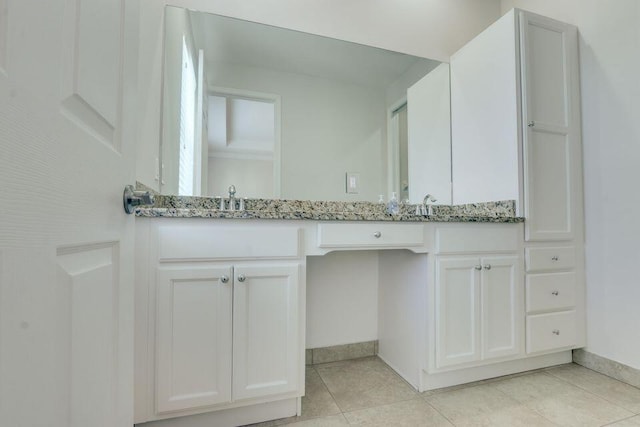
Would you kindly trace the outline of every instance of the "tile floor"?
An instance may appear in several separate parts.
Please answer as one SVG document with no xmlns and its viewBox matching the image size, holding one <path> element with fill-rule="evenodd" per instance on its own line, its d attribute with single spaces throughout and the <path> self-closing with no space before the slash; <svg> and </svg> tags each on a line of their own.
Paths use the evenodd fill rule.
<svg viewBox="0 0 640 427">
<path fill-rule="evenodd" d="M 254 425 L 264 427 L 286 425 L 300 427 L 326 427 L 356 425 L 365 426 L 594 426 L 640 427 L 640 389 L 628 385 L 575 364 L 571 364 L 433 391 L 418 393 L 376 356 L 361 359 L 310 366 L 306 370 L 306 395 L 303 399 L 303 415 Z"/>
</svg>

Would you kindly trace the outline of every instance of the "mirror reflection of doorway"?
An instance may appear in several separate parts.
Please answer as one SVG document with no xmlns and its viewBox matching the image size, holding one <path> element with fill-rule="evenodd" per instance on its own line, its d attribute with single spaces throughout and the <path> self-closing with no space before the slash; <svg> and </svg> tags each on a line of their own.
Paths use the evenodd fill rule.
<svg viewBox="0 0 640 427">
<path fill-rule="evenodd" d="M 392 192 L 396 192 L 400 201 L 405 201 L 409 199 L 408 155 L 408 129 L 407 118 L 408 110 L 407 103 L 403 102 L 400 106 L 392 110 L 390 120 L 391 146 L 393 147 L 395 160 L 391 164 L 397 169 L 393 171 L 392 183 Z"/>
<path fill-rule="evenodd" d="M 277 198 L 279 194 L 278 182 L 279 122 L 279 97 L 275 95 L 251 93 L 219 89 L 209 93 L 208 118 L 208 192 L 210 196 L 225 195 L 229 186 L 234 184 L 244 197 L 259 198 Z"/>
</svg>

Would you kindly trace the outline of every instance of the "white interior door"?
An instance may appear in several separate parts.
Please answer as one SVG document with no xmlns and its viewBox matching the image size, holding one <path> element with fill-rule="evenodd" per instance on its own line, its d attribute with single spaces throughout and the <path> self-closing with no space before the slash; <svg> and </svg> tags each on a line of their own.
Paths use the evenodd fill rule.
<svg viewBox="0 0 640 427">
<path fill-rule="evenodd" d="M 124 215 L 121 199 L 124 185 L 134 181 L 135 110 L 132 103 L 136 88 L 137 2 L 125 0 L 50 0 L 46 1 L 0 0 L 0 422 L 2 426 L 48 427 L 131 426 L 133 418 L 133 217 Z"/>
</svg>

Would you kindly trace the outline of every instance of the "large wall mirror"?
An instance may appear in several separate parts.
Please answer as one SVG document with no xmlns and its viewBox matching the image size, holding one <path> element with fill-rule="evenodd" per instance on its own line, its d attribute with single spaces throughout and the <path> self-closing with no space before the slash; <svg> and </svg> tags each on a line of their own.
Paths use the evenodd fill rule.
<svg viewBox="0 0 640 427">
<path fill-rule="evenodd" d="M 226 17 L 167 6 L 165 13 L 165 32 L 161 193 L 166 194 L 209 196 L 226 195 L 228 187 L 234 184 L 240 197 L 351 201 L 378 201 L 380 194 L 387 200 L 394 191 L 401 200 L 420 201 L 430 192 L 443 204 L 451 203 L 451 167 L 449 67 L 446 63 L 333 39 Z"/>
</svg>

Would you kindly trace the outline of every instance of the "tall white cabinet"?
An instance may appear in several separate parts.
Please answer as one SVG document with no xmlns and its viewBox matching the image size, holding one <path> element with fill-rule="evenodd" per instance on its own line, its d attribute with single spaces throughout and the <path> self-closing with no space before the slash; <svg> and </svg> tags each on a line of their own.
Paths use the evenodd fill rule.
<svg viewBox="0 0 640 427">
<path fill-rule="evenodd" d="M 515 9 L 506 14 L 451 57 L 453 202 L 457 204 L 497 200 L 516 199 L 518 215 L 525 217 L 524 236 L 526 323 L 526 354 L 536 355 L 585 346 L 584 227 L 578 48 L 576 27 L 538 15 Z"/>
</svg>

